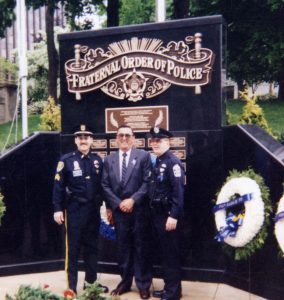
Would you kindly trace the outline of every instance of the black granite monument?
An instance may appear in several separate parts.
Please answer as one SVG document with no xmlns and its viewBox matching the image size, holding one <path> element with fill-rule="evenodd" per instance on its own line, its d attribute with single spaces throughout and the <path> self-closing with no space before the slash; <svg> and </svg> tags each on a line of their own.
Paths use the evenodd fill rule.
<svg viewBox="0 0 284 300">
<path fill-rule="evenodd" d="M 246 262 L 236 262 L 222 251 L 222 245 L 214 240 L 216 230 L 212 210 L 216 193 L 232 168 L 245 169 L 250 165 L 264 177 L 271 191 L 272 203 L 278 202 L 282 192 L 281 184 L 284 180 L 284 151 L 282 146 L 257 126 L 224 126 L 225 101 L 222 86 L 222 76 L 225 72 L 224 54 L 225 46 L 225 29 L 221 15 L 159 23 L 112 28 L 64 34 L 59 37 L 60 47 L 60 77 L 62 120 L 62 134 L 36 134 L 0 158 L 1 189 L 8 209 L 0 228 L 0 275 L 13 274 L 21 272 L 36 272 L 63 268 L 63 233 L 52 221 L 51 193 L 53 176 L 59 155 L 74 150 L 73 129 L 80 124 L 87 124 L 95 130 L 94 150 L 103 157 L 116 150 L 115 131 L 120 124 L 125 123 L 133 127 L 136 134 L 138 148 L 150 150 L 146 134 L 151 126 L 160 126 L 168 129 L 175 135 L 171 140 L 171 149 L 182 161 L 186 170 L 185 195 L 185 216 L 182 251 L 184 279 L 222 282 L 236 286 L 272 299 L 280 299 L 284 291 L 282 282 L 284 262 L 276 256 L 278 251 L 272 225 L 264 247 Z M 101 237 L 100 265 L 101 272 L 116 272 L 115 243 Z"/>
</svg>

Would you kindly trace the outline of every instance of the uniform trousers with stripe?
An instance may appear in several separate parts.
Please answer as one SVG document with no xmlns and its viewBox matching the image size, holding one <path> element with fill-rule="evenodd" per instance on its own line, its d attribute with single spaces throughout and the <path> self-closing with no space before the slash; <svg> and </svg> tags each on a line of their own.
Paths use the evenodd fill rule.
<svg viewBox="0 0 284 300">
<path fill-rule="evenodd" d="M 98 207 L 96 207 L 93 201 L 89 201 L 86 203 L 80 203 L 76 201 L 72 201 L 68 206 L 66 212 L 66 247 L 65 268 L 67 273 L 68 287 L 76 292 L 78 277 L 78 262 L 81 250 L 83 250 L 83 256 L 85 272 L 85 281 L 89 283 L 95 282 L 97 278 L 97 262 L 98 242 L 98 238 L 100 222 L 100 212 Z"/>
</svg>

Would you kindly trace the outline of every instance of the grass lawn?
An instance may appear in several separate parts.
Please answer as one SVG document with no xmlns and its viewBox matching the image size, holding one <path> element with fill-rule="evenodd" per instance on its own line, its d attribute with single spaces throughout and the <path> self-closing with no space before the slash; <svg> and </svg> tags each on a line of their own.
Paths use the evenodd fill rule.
<svg viewBox="0 0 284 300">
<path fill-rule="evenodd" d="M 12 121 L 7 123 L 3 124 L 0 125 L 0 153 L 5 145 L 10 129 Z M 10 145 L 15 143 L 21 140 L 22 138 L 22 120 L 20 119 L 18 120 L 17 137 L 16 134 L 15 124 L 14 124 L 10 137 L 8 144 Z M 39 131 L 38 127 L 40 122 L 40 116 L 38 115 L 30 115 L 28 121 L 28 134 L 30 134 L 36 131 Z"/>
<path fill-rule="evenodd" d="M 264 114 L 265 117 L 268 123 L 268 125 L 272 130 L 272 131 L 278 135 L 279 135 L 284 132 L 284 102 L 276 101 L 278 100 L 272 100 L 274 101 L 269 101 L 257 102 L 263 110 Z M 232 115 L 232 119 L 234 124 L 237 124 L 240 116 L 242 112 L 242 109 L 245 104 L 245 102 L 244 101 L 234 100 L 230 100 L 227 104 L 227 108 Z"/>
</svg>

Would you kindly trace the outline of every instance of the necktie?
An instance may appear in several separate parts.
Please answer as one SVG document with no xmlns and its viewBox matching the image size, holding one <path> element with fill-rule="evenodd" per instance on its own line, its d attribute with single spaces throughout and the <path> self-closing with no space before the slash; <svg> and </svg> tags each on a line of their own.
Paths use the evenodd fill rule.
<svg viewBox="0 0 284 300">
<path fill-rule="evenodd" d="M 125 180 L 126 170 L 127 170 L 126 163 L 126 159 L 127 153 L 124 153 L 122 154 L 123 158 L 122 164 L 121 177 L 121 182 L 122 186 Z"/>
</svg>

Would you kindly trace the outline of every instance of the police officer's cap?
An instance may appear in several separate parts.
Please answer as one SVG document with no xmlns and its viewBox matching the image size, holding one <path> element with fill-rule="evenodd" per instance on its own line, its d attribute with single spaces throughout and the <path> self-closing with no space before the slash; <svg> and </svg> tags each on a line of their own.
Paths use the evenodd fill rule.
<svg viewBox="0 0 284 300">
<path fill-rule="evenodd" d="M 94 135 L 92 129 L 88 126 L 84 124 L 82 124 L 78 126 L 74 129 L 74 136 L 76 137 L 82 135 L 88 136 L 92 136 L 93 137 Z"/>
<path fill-rule="evenodd" d="M 173 136 L 172 133 L 167 130 L 163 128 L 156 127 L 152 127 L 150 130 L 150 136 L 148 137 L 153 138 L 161 139 L 164 138 L 169 138 Z"/>
</svg>

